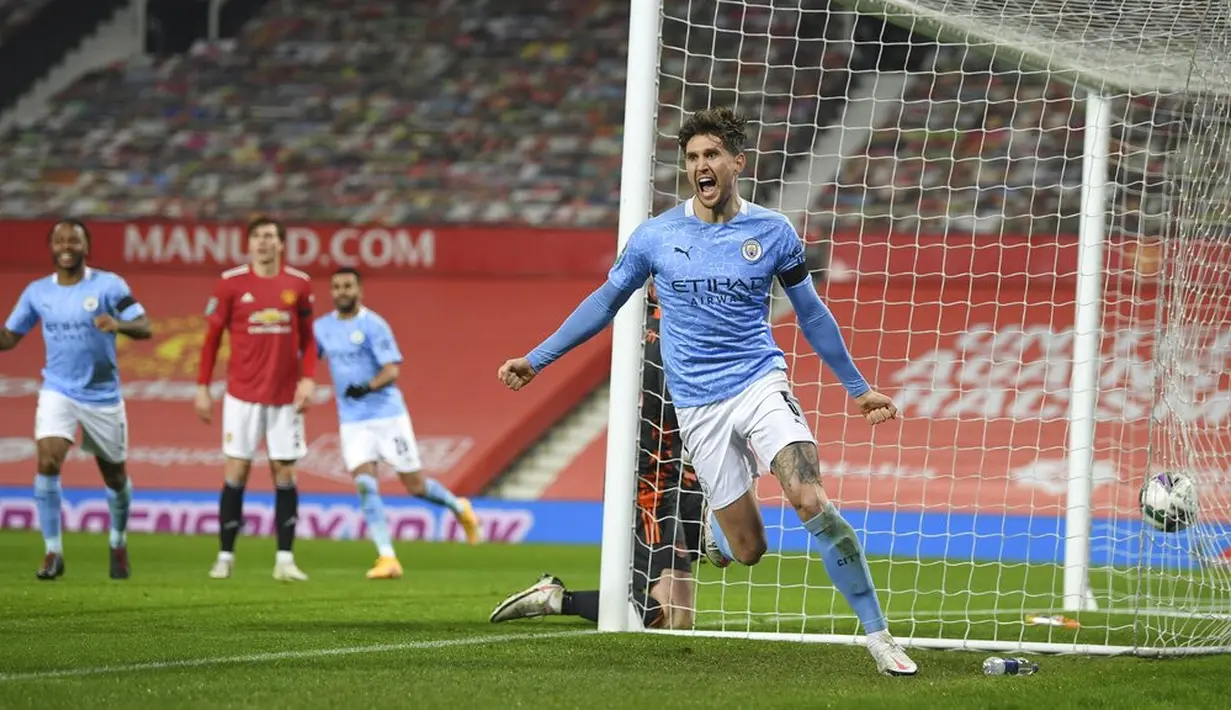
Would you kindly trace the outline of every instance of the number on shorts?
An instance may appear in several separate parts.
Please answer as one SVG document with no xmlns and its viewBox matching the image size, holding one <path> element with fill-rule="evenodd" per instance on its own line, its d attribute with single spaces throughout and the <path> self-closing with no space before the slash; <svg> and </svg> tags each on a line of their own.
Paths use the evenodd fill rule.
<svg viewBox="0 0 1231 710">
<path fill-rule="evenodd" d="M 801 421 L 803 420 L 802 412 L 798 402 L 792 395 L 785 391 L 782 391 L 781 394 L 788 407 L 796 418 Z"/>
<path fill-rule="evenodd" d="M 403 437 L 394 437 L 393 443 L 398 456 L 405 456 L 409 450 L 409 442 Z"/>
</svg>

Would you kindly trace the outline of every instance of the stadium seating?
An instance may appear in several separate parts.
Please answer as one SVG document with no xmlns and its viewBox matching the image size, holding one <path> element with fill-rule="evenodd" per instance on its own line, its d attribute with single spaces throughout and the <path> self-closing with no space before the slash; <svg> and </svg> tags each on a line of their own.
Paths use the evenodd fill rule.
<svg viewBox="0 0 1231 710">
<path fill-rule="evenodd" d="M 1080 210 L 1083 108 L 1064 83 L 1046 81 L 1043 74 L 1002 69 L 951 46 L 940 49 L 932 69 L 911 75 L 900 117 L 893 117 L 875 130 L 864 151 L 845 163 L 837 183 L 822 193 L 813 209 L 825 217 L 812 222 L 817 234 L 834 229 L 869 227 L 915 232 L 1018 235 L 1076 233 Z M 1113 106 L 1114 128 L 1112 156 L 1115 228 L 1131 234 L 1156 234 L 1163 209 L 1160 177 L 1169 134 L 1162 109 L 1149 99 L 1120 99 Z"/>
<path fill-rule="evenodd" d="M 315 0 L 291 4 L 273 3 L 237 39 L 161 60 L 139 58 L 83 78 L 57 97 L 50 118 L 0 137 L 0 149 L 13 158 L 0 167 L 0 213 L 31 218 L 65 211 L 98 216 L 129 217 L 148 215 L 241 219 L 260 208 L 305 219 L 363 222 L 492 222 L 575 226 L 614 225 L 617 214 L 627 27 L 627 3 L 604 0 L 478 0 L 438 3 L 384 0 L 362 3 Z M 743 55 L 763 62 L 768 48 L 774 69 L 764 72 L 691 56 L 686 69 L 690 82 L 711 82 L 713 100 L 739 99 L 740 108 L 759 114 L 753 169 L 768 188 L 781 172 L 785 155 L 811 143 L 812 131 L 786 131 L 788 115 L 797 125 L 827 111 L 845 87 L 845 57 L 818 38 L 797 55 L 771 36 L 798 32 L 792 13 L 726 3 L 706 10 L 709 4 L 667 0 L 666 15 L 729 28 L 769 29 L 769 33 L 744 45 Z M 711 98 L 694 88 L 685 94 L 679 82 L 664 88 L 669 102 L 692 109 Z M 671 163 L 659 169 L 660 193 L 674 199 L 678 169 Z M 806 14 L 802 30 L 826 36 L 824 12 Z M 714 32 L 692 27 L 686 42 L 710 48 Z M 669 45 L 683 47 L 685 27 L 678 19 L 668 27 Z M 679 109 L 660 113 L 666 130 L 679 123 Z M 683 58 L 677 50 L 664 58 L 677 71 Z M 737 44 L 719 43 L 722 52 L 741 52 Z"/>
<path fill-rule="evenodd" d="M 49 0 L 0 0 L 0 44 L 4 43 L 7 39 L 22 28 L 41 8 L 47 4 Z"/>
<path fill-rule="evenodd" d="M 749 126 L 749 163 L 745 176 L 745 197 L 770 205 L 793 156 L 808 155 L 818 127 L 831 125 L 841 107 L 851 76 L 847 66 L 850 58 L 849 26 L 836 14 L 829 14 L 827 0 L 806 0 L 799 5 L 807 11 L 753 4 L 664 2 L 663 45 L 661 64 L 658 158 L 655 172 L 657 209 L 664 209 L 692 192 L 683 181 L 675 135 L 684 114 L 709 105 L 732 105 L 755 120 Z"/>
</svg>

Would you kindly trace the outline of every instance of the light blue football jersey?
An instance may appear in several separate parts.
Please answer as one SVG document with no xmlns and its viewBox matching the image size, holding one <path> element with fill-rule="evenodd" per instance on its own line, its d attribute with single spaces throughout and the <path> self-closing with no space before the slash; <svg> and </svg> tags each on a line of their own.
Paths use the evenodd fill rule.
<svg viewBox="0 0 1231 710">
<path fill-rule="evenodd" d="M 768 316 L 773 277 L 805 263 L 802 241 L 786 216 L 743 200 L 737 216 L 725 223 L 709 224 L 695 216 L 691 199 L 639 225 L 609 273 L 609 281 L 621 290 L 634 290 L 652 275 L 661 307 L 661 344 L 668 385 L 677 407 L 696 407 L 731 398 L 769 371 L 787 369 L 784 354 L 772 338 Z"/>
<path fill-rule="evenodd" d="M 116 334 L 101 331 L 93 324 L 97 315 L 108 314 L 122 322 L 145 315 L 145 309 L 136 302 L 127 283 L 117 274 L 87 267 L 81 282 L 61 287 L 55 274 L 35 280 L 24 290 L 5 325 L 12 332 L 25 335 L 41 321 L 46 350 L 46 364 L 42 371 L 43 387 L 85 404 L 118 404 L 121 400 L 121 385 L 116 346 Z"/>
<path fill-rule="evenodd" d="M 312 326 L 319 354 L 327 359 L 335 391 L 339 420 L 344 423 L 360 422 L 405 415 L 407 411 L 402 395 L 396 383 L 374 391 L 359 399 L 345 397 L 345 391 L 348 386 L 366 384 L 376 376 L 385 365 L 403 361 L 391 328 L 382 317 L 362 306 L 353 318 L 341 319 L 335 311 L 318 318 Z"/>
</svg>

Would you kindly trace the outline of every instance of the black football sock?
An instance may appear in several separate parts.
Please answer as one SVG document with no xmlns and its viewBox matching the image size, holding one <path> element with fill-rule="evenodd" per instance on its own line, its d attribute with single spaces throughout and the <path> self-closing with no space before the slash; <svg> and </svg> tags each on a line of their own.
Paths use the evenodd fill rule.
<svg viewBox="0 0 1231 710">
<path fill-rule="evenodd" d="M 277 551 L 282 552 L 291 552 L 293 545 L 297 520 L 298 496 L 297 489 L 293 483 L 288 485 L 280 484 L 276 486 L 275 507 L 275 516 L 277 543 Z"/>
<path fill-rule="evenodd" d="M 597 623 L 598 619 L 600 593 L 596 590 L 591 591 L 583 591 L 565 592 L 562 599 L 561 614 L 578 616 Z M 655 625 L 661 618 L 662 612 L 660 603 L 652 597 L 647 596 L 643 591 L 638 590 L 633 592 L 633 600 L 642 610 L 642 621 L 647 628 Z"/>
<path fill-rule="evenodd" d="M 578 616 L 594 622 L 598 622 L 599 598 L 599 590 L 585 591 L 565 592 L 562 599 L 561 614 L 566 615 Z"/>
<path fill-rule="evenodd" d="M 243 525 L 243 504 L 244 490 L 242 486 L 237 487 L 225 482 L 221 492 L 219 504 L 219 527 L 220 551 L 226 553 L 233 553 L 237 537 Z"/>
</svg>

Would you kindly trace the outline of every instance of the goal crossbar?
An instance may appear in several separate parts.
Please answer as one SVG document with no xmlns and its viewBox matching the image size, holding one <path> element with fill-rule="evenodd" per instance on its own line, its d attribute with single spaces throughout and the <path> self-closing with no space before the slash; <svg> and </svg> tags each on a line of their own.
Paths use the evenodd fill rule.
<svg viewBox="0 0 1231 710">
<path fill-rule="evenodd" d="M 1231 95 L 1231 45 L 1231 8 L 1227 3 L 1204 0 L 1180 0 L 1164 3 L 1134 0 L 836 0 L 860 13 L 865 13 L 939 41 L 967 44 L 977 51 L 995 52 L 996 57 L 1049 72 L 1054 79 L 1104 90 L 1187 92 L 1192 94 Z"/>
</svg>

